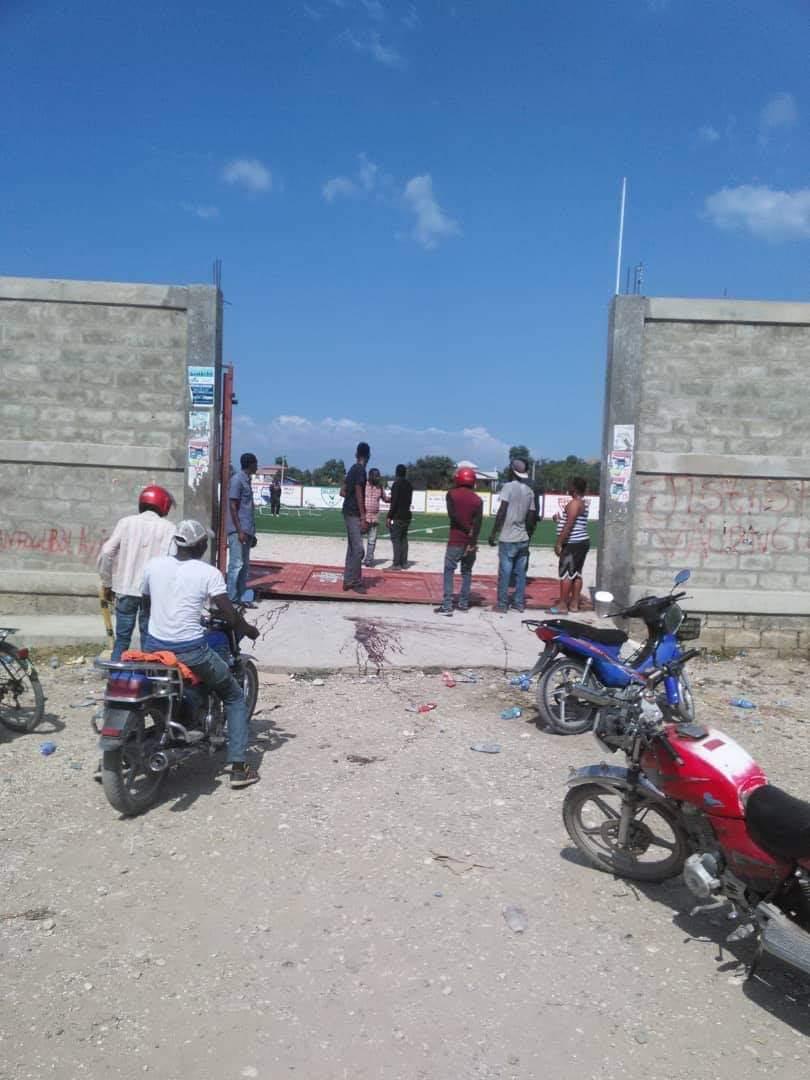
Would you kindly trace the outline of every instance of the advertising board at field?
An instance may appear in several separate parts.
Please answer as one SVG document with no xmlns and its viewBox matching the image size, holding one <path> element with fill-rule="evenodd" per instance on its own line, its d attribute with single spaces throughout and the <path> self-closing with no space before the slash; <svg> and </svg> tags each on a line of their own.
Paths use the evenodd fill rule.
<svg viewBox="0 0 810 1080">
<path fill-rule="evenodd" d="M 547 493 L 541 497 L 541 508 L 545 520 L 550 520 L 555 513 L 560 513 L 570 499 L 569 495 L 561 493 Z M 600 502 L 600 496 L 587 496 L 585 500 L 589 507 L 589 521 L 594 522 L 599 520 Z M 500 501 L 500 493 L 495 493 L 491 498 L 491 503 L 489 513 L 493 516 L 497 514 Z"/>
<path fill-rule="evenodd" d="M 302 505 L 311 509 L 341 509 L 343 504 L 339 486 L 320 487 L 316 486 L 304 486 L 303 491 Z"/>
<path fill-rule="evenodd" d="M 251 478 L 254 506 L 270 508 L 271 503 L 271 483 L 263 476 L 256 474 Z M 281 505 L 293 508 L 301 506 L 302 494 L 302 489 L 300 485 L 288 484 L 281 485 L 280 499 Z"/>
</svg>

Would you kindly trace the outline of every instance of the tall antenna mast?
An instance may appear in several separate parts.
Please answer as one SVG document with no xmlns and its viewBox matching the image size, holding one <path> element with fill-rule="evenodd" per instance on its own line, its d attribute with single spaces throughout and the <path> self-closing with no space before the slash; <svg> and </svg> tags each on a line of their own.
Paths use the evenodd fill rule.
<svg viewBox="0 0 810 1080">
<path fill-rule="evenodd" d="M 622 185 L 620 215 L 618 245 L 615 288 L 615 295 L 618 295 L 620 290 L 620 277 L 622 257 L 624 224 L 626 199 L 627 178 L 625 176 L 622 181 Z"/>
</svg>

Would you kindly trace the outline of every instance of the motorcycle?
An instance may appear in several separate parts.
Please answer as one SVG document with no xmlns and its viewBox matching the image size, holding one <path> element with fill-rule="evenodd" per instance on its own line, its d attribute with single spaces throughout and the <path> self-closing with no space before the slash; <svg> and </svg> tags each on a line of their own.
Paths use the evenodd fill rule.
<svg viewBox="0 0 810 1080">
<path fill-rule="evenodd" d="M 204 752 L 213 755 L 227 744 L 227 730 L 222 703 L 216 694 L 185 681 L 179 668 L 156 662 L 115 662 L 98 659 L 94 665 L 107 675 L 102 726 L 98 745 L 102 752 L 101 781 L 107 799 L 115 809 L 127 817 L 141 814 L 155 803 L 168 772 L 189 758 Z M 206 643 L 226 661 L 245 694 L 248 720 L 253 716 L 258 696 L 258 672 L 254 660 L 241 652 L 238 635 L 224 620 L 212 615 L 203 621 Z"/>
<path fill-rule="evenodd" d="M 675 577 L 672 591 L 665 597 L 647 596 L 625 609 L 611 614 L 615 617 L 641 619 L 647 628 L 647 642 L 625 659 L 620 659 L 620 651 L 628 640 L 628 633 L 614 628 L 601 628 L 568 619 L 524 620 L 524 624 L 546 645 L 530 675 L 537 676 L 536 704 L 543 721 L 559 735 L 579 734 L 592 729 L 596 718 L 596 709 L 572 695 L 572 688 L 582 683 L 595 689 L 604 687 L 628 693 L 643 680 L 643 674 L 681 656 L 680 642 L 699 638 L 700 618 L 686 616 L 677 602 L 687 594 L 673 590 L 690 578 L 690 570 L 682 570 Z M 686 721 L 694 720 L 693 698 L 687 675 L 684 671 L 679 676 L 666 678 L 666 704 Z M 603 597 L 608 604 L 614 598 L 606 592 Z"/>
<path fill-rule="evenodd" d="M 727 901 L 741 922 L 732 939 L 755 935 L 758 947 L 750 975 L 763 953 L 770 954 L 810 975 L 810 805 L 770 784 L 763 770 L 740 745 L 720 731 L 690 722 L 667 723 L 655 699 L 656 686 L 699 652 L 694 649 L 649 675 L 627 700 L 582 686 L 575 691 L 600 711 L 594 733 L 601 748 L 611 754 L 621 749 L 627 757 L 627 768 L 603 763 L 572 771 L 563 807 L 563 820 L 571 840 L 592 866 L 624 878 L 658 883 L 682 873 L 685 884 L 697 898 L 718 907 Z"/>
</svg>

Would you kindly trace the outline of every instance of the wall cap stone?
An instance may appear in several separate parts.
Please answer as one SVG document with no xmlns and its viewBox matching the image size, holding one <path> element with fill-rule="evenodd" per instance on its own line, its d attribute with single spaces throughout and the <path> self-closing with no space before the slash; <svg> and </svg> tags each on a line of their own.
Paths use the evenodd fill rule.
<svg viewBox="0 0 810 1080">
<path fill-rule="evenodd" d="M 751 614 L 767 616 L 790 615 L 810 615 L 810 594 L 790 590 L 780 591 L 717 589 L 705 588 L 688 589 L 688 598 L 684 600 L 683 607 L 689 613 L 727 613 L 736 615 Z M 650 586 L 633 585 L 630 590 L 632 603 L 651 592 Z"/>
<path fill-rule="evenodd" d="M 71 303 L 84 303 L 142 307 L 186 309 L 188 305 L 188 291 L 190 287 L 154 284 L 138 284 L 57 279 L 41 279 L 14 277 L 0 277 L 0 300 L 20 300 Z M 201 286 L 215 291 L 216 286 Z"/>
<path fill-rule="evenodd" d="M 60 464 L 109 467 L 113 463 L 116 468 L 122 468 L 184 472 L 185 464 L 179 451 L 156 447 L 91 443 L 61 443 L 0 440 L 0 464 L 18 462 L 43 465 Z"/>
<path fill-rule="evenodd" d="M 668 453 L 652 451 L 638 451 L 636 455 L 636 473 L 643 474 L 750 477 L 805 479 L 810 477 L 810 458 L 749 455 L 678 453 Z"/>
<path fill-rule="evenodd" d="M 646 321 L 674 321 L 810 325 L 810 304 L 778 301 L 743 301 L 731 299 L 695 299 L 660 297 L 649 297 L 647 301 Z"/>
</svg>

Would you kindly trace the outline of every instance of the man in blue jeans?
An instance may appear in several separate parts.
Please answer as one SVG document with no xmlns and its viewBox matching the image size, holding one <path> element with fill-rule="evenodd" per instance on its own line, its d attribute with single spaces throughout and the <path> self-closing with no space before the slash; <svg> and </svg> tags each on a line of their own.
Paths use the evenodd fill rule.
<svg viewBox="0 0 810 1080">
<path fill-rule="evenodd" d="M 445 555 L 442 604 L 434 610 L 438 615 L 453 616 L 453 581 L 456 568 L 460 563 L 461 573 L 461 586 L 457 606 L 458 612 L 467 612 L 469 608 L 472 574 L 477 552 L 477 544 L 483 516 L 483 502 L 473 489 L 477 480 L 474 468 L 463 466 L 458 469 L 454 477 L 454 487 L 447 492 L 446 503 L 450 527 Z"/>
<path fill-rule="evenodd" d="M 506 613 L 510 605 L 509 598 L 510 583 L 514 574 L 514 592 L 511 603 L 518 612 L 525 611 L 525 591 L 530 541 L 537 523 L 536 498 L 530 485 L 526 462 L 521 459 L 513 459 L 510 463 L 511 480 L 501 490 L 499 507 L 489 540 L 491 547 L 497 542 L 499 554 L 497 612 Z"/>
<path fill-rule="evenodd" d="M 223 700 L 228 732 L 227 762 L 232 765 L 230 785 L 234 790 L 259 782 L 259 772 L 245 761 L 248 739 L 248 718 L 244 694 L 225 661 L 207 646 L 201 620 L 201 609 L 212 604 L 239 634 L 255 641 L 259 631 L 236 612 L 227 595 L 225 581 L 221 572 L 203 560 L 209 539 L 214 535 L 197 520 L 184 520 L 176 527 L 174 539 L 177 554 L 152 558 L 145 566 L 142 592 L 151 602 L 145 651 L 170 650 L 199 677 L 202 683 Z"/>
<path fill-rule="evenodd" d="M 228 510 L 228 527 L 227 532 L 228 550 L 227 594 L 232 603 L 241 603 L 247 582 L 251 548 L 256 544 L 255 514 L 251 478 L 257 472 L 258 463 L 255 454 L 247 453 L 241 455 L 240 462 L 241 470 L 232 477 L 229 485 Z"/>
</svg>

